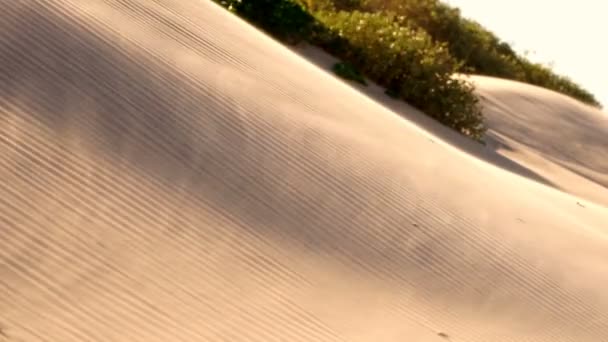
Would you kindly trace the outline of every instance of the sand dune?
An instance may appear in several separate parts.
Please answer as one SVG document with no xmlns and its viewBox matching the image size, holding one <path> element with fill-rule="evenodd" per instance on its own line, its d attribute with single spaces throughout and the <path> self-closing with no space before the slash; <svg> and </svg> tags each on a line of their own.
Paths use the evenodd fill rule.
<svg viewBox="0 0 608 342">
<path fill-rule="evenodd" d="M 582 202 L 575 190 L 584 182 L 587 194 L 602 197 L 606 161 L 592 158 L 602 152 L 602 117 L 566 100 L 510 84 L 480 78 L 488 106 L 494 150 L 479 150 L 424 119 L 413 119 L 371 99 L 208 1 L 186 0 L 5 1 L 0 20 L 0 341 L 578 341 L 608 341 L 608 210 L 595 199 Z M 531 125 L 553 122 L 544 116 L 557 110 L 580 110 L 580 117 L 563 112 L 557 124 L 573 142 L 566 150 L 549 145 L 560 138 Z M 525 161 L 535 174 L 573 191 L 562 191 L 502 166 Z M 521 121 L 520 110 L 551 107 Z M 550 172 L 568 167 L 570 179 Z M 519 131 L 522 125 L 541 136 Z M 553 164 L 544 169 L 539 160 Z"/>
<path fill-rule="evenodd" d="M 488 140 L 500 153 L 525 165 L 529 168 L 541 173 L 558 187 L 574 194 L 590 199 L 608 206 L 608 196 L 606 192 L 608 185 L 608 115 L 565 96 L 536 87 L 515 82 L 476 76 L 472 79 L 483 99 L 484 112 L 489 126 Z"/>
</svg>

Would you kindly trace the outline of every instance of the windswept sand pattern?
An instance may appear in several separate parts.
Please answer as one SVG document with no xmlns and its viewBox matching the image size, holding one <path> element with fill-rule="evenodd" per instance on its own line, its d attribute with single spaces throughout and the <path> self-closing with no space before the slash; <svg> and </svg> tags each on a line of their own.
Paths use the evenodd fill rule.
<svg viewBox="0 0 608 342">
<path fill-rule="evenodd" d="M 0 27 L 0 341 L 419 341 L 516 342 L 608 341 L 608 209 L 479 160 L 448 145 L 435 143 L 430 134 L 351 88 L 207 0 L 2 1 Z M 588 155 L 581 154 L 579 166 L 601 174 L 603 165 L 589 166 Z M 607 192 L 600 182 L 592 192 L 598 198 Z M 576 164 L 577 149 L 570 148 L 567 162 Z"/>
</svg>

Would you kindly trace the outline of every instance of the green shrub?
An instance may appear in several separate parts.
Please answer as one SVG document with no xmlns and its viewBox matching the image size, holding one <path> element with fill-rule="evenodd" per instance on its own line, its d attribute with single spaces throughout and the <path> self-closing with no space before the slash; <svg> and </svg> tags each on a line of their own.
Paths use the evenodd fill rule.
<svg viewBox="0 0 608 342">
<path fill-rule="evenodd" d="M 335 74 L 345 79 L 354 81 L 359 83 L 363 85 L 367 85 L 367 83 L 362 75 L 349 63 L 340 62 L 335 64 L 332 68 Z"/>
<path fill-rule="evenodd" d="M 306 9 L 302 3 L 289 0 L 217 0 L 215 1 L 277 38 L 285 42 L 293 44 L 306 39 L 310 36 L 315 24 L 315 19 Z"/>
<path fill-rule="evenodd" d="M 343 60 L 348 62 L 368 77 L 386 88 L 388 94 L 401 98 L 441 122 L 477 140 L 481 140 L 484 130 L 483 120 L 476 96 L 473 93 L 473 87 L 467 82 L 453 78 L 454 74 L 460 71 L 460 65 L 450 55 L 444 44 L 435 44 L 425 31 L 398 24 L 400 20 L 390 13 L 379 13 L 318 11 L 314 16 L 329 30 L 327 34 L 316 37 L 316 43 Z"/>
</svg>

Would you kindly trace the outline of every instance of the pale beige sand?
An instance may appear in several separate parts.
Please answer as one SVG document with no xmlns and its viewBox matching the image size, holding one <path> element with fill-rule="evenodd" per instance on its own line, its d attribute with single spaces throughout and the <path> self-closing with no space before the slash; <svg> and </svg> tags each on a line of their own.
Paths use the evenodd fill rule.
<svg viewBox="0 0 608 342">
<path fill-rule="evenodd" d="M 608 210 L 591 202 L 579 207 L 577 198 L 487 162 L 482 153 L 469 153 L 465 141 L 454 145 L 374 102 L 208 1 L 173 0 L 39 1 L 4 1 L 0 15 L 0 341 L 601 341 L 608 340 Z"/>
<path fill-rule="evenodd" d="M 540 88 L 515 82 L 476 76 L 471 79 L 476 84 L 478 92 L 483 98 L 482 103 L 489 128 L 488 141 L 500 153 L 543 175 L 547 179 L 558 187 L 572 193 L 608 206 L 608 115 L 565 96 Z"/>
</svg>

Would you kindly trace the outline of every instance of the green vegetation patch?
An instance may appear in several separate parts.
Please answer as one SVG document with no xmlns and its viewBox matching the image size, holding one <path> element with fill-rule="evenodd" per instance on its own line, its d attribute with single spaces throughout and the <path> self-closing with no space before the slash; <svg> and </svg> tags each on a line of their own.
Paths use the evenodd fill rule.
<svg viewBox="0 0 608 342">
<path fill-rule="evenodd" d="M 483 118 L 472 86 L 467 81 L 454 79 L 453 75 L 460 71 L 461 64 L 452 58 L 444 44 L 435 43 L 425 31 L 407 26 L 401 19 L 390 13 L 370 13 L 355 11 L 317 11 L 315 16 L 329 32 L 327 37 L 317 37 L 316 43 L 332 54 L 350 63 L 366 76 L 387 89 L 387 93 L 403 99 L 444 124 L 453 128 L 460 132 L 477 140 L 482 138 L 484 131 Z"/>
<path fill-rule="evenodd" d="M 277 38 L 287 43 L 293 44 L 308 39 L 311 35 L 314 29 L 316 21 L 312 14 L 308 12 L 304 5 L 298 2 L 289 0 L 214 0 L 228 9 Z"/>
</svg>

